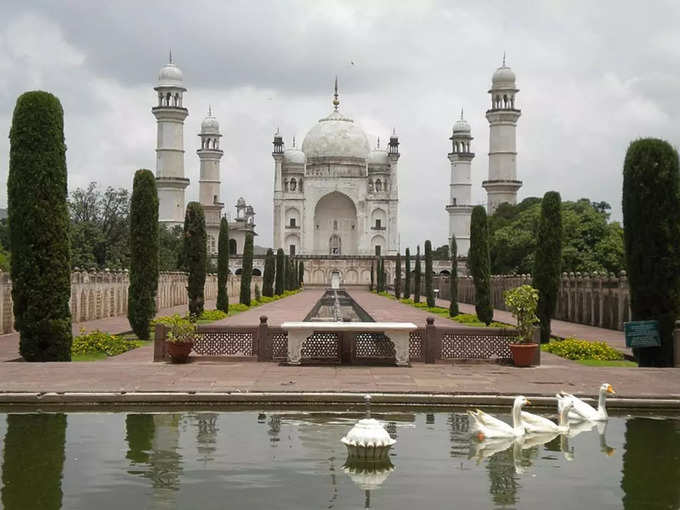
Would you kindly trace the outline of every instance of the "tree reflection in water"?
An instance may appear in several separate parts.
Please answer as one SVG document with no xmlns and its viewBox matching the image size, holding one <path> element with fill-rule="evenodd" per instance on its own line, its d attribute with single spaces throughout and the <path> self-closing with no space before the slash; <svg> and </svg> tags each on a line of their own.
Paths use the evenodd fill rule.
<svg viewBox="0 0 680 510">
<path fill-rule="evenodd" d="M 644 508 L 675 509 L 680 508 L 680 421 L 671 419 L 659 420 L 647 418 L 629 418 L 626 423 L 625 442 L 625 450 L 623 456 L 623 474 L 621 485 L 624 492 L 623 503 L 624 509 L 629 510 Z"/>
<path fill-rule="evenodd" d="M 198 460 L 202 461 L 205 465 L 210 461 L 214 461 L 214 455 L 216 450 L 217 436 L 219 430 L 217 427 L 217 413 L 201 413 L 196 416 L 197 434 L 196 439 L 199 456 Z"/>
<path fill-rule="evenodd" d="M 61 509 L 62 503 L 62 482 L 67 419 L 65 414 L 8 414 L 7 419 L 7 427 L 4 446 L 4 460 L 2 468 L 2 505 L 5 510 L 26 510 L 30 509 L 51 510 Z"/>
</svg>

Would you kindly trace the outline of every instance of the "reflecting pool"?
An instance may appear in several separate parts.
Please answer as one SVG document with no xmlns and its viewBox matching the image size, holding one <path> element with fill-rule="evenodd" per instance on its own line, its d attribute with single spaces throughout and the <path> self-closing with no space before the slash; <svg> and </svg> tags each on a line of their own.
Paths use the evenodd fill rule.
<svg viewBox="0 0 680 510">
<path fill-rule="evenodd" d="M 397 440 L 388 463 L 374 468 L 346 464 L 346 450 L 339 440 L 363 414 L 359 412 L 279 411 L 140 413 L 47 413 L 1 414 L 0 419 L 2 474 L 1 501 L 6 510 L 49 509 L 128 509 L 147 508 L 216 509 L 231 508 L 266 509 L 377 508 L 389 509 L 438 508 L 523 508 L 534 509 L 557 508 L 656 508 L 675 509 L 680 507 L 680 421 L 677 417 L 613 416 L 606 427 L 579 427 L 566 436 L 547 437 L 521 442 L 480 442 L 470 437 L 468 418 L 461 410 L 428 413 L 375 409 L 372 416 L 384 422 L 390 435 Z"/>
</svg>

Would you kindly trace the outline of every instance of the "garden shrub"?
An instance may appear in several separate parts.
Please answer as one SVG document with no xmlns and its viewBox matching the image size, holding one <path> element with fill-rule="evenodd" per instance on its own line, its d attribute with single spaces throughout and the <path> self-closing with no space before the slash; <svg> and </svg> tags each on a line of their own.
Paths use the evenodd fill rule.
<svg viewBox="0 0 680 510">
<path fill-rule="evenodd" d="M 483 206 L 475 206 L 472 211 L 471 222 L 470 247 L 468 255 L 468 265 L 472 276 L 475 289 L 475 305 L 476 313 L 482 322 L 488 324 L 492 322 L 493 318 L 493 310 L 490 298 L 490 266 L 487 219 L 486 211 Z"/>
<path fill-rule="evenodd" d="M 204 309 L 204 293 L 207 265 L 207 238 L 204 211 L 200 203 L 196 202 L 190 202 L 187 207 L 185 216 L 183 256 L 188 272 L 188 282 L 187 286 L 189 306 L 189 313 L 193 316 L 200 316 Z"/>
<path fill-rule="evenodd" d="M 425 293 L 426 301 L 429 307 L 435 307 L 435 302 L 433 286 L 433 271 L 432 250 L 431 241 L 426 239 L 424 248 L 425 250 Z"/>
<path fill-rule="evenodd" d="M 275 264 L 276 264 L 273 251 L 270 247 L 266 252 L 265 261 L 263 279 L 263 284 L 262 293 L 263 297 L 272 297 L 274 294 L 274 286 Z"/>
<path fill-rule="evenodd" d="M 222 310 L 216 309 L 214 310 L 204 310 L 202 314 L 199 316 L 199 320 L 208 321 L 215 321 L 220 320 L 225 318 L 229 315 Z"/>
<path fill-rule="evenodd" d="M 253 263 L 254 246 L 253 245 L 253 232 L 246 232 L 245 239 L 242 262 L 242 267 L 240 293 L 239 302 L 246 305 L 250 305 L 251 297 L 251 287 Z"/>
<path fill-rule="evenodd" d="M 224 312 L 228 313 L 229 309 L 229 301 L 227 285 L 228 281 L 229 263 L 229 230 L 227 218 L 221 218 L 218 240 L 218 259 L 217 263 L 218 285 L 218 291 L 216 303 L 216 308 Z"/>
<path fill-rule="evenodd" d="M 115 356 L 136 348 L 140 345 L 137 342 L 104 332 L 97 330 L 88 333 L 80 332 L 82 333 L 74 338 L 71 349 L 72 356 L 99 353 L 104 353 L 109 356 Z"/>
<path fill-rule="evenodd" d="M 586 360 L 590 359 L 604 361 L 614 361 L 624 359 L 623 354 L 610 346 L 606 342 L 592 341 L 570 337 L 563 340 L 553 339 L 550 343 L 542 345 L 542 350 L 570 360 Z"/>
</svg>

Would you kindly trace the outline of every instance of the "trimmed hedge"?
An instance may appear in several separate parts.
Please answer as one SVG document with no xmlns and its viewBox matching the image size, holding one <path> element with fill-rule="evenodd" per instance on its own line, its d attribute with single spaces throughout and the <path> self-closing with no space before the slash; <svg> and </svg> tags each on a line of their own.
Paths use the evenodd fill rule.
<svg viewBox="0 0 680 510">
<path fill-rule="evenodd" d="M 533 287 L 539 291 L 539 298 L 537 310 L 537 315 L 540 321 L 540 329 L 541 343 L 546 343 L 550 340 L 551 324 L 551 319 L 554 314 L 557 301 L 561 272 L 562 242 L 561 199 L 559 193 L 554 191 L 548 191 L 544 196 L 541 205 L 541 213 L 536 240 L 536 247 L 533 277 Z"/>
<path fill-rule="evenodd" d="M 187 287 L 189 312 L 191 316 L 200 316 L 204 310 L 204 291 L 207 263 L 207 239 L 204 212 L 200 203 L 193 201 L 188 204 L 185 215 L 183 255 L 188 274 L 188 282 Z"/>
<path fill-rule="evenodd" d="M 8 200 L 8 222 L 10 227 L 12 296 L 16 330 L 20 333 L 19 352 L 26 361 L 71 361 L 72 327 L 69 303 L 71 288 L 71 254 L 69 238 L 70 219 L 67 201 L 67 175 L 62 107 L 57 97 L 47 92 L 34 91 L 22 94 L 17 100 L 13 114 L 10 137 L 9 173 L 7 182 Z"/>
<path fill-rule="evenodd" d="M 140 343 L 122 337 L 97 330 L 87 333 L 82 333 L 74 338 L 72 346 L 72 356 L 99 353 L 103 353 L 109 356 L 116 356 L 139 347 Z"/>
<path fill-rule="evenodd" d="M 614 361 L 623 359 L 624 355 L 604 342 L 596 342 L 570 337 L 563 340 L 554 340 L 547 344 L 542 345 L 542 350 L 570 360 L 584 360 L 591 359 L 603 361 Z"/>
<path fill-rule="evenodd" d="M 274 288 L 275 260 L 273 251 L 270 247 L 266 253 L 264 269 L 262 295 L 268 297 L 272 297 L 274 294 Z"/>
<path fill-rule="evenodd" d="M 482 206 L 475 206 L 472 211 L 471 222 L 471 228 L 470 247 L 468 257 L 468 265 L 472 276 L 475 289 L 475 306 L 476 314 L 483 323 L 490 324 L 493 320 L 493 310 L 490 299 L 490 265 L 488 235 L 487 217 L 485 208 Z"/>
<path fill-rule="evenodd" d="M 251 286 L 253 262 L 254 242 L 252 232 L 246 232 L 242 262 L 242 269 L 240 287 L 240 297 L 239 302 L 249 306 L 251 301 Z"/>
<path fill-rule="evenodd" d="M 129 275 L 130 283 L 128 291 L 128 311 L 127 315 L 131 328 L 139 339 L 149 340 L 149 328 L 156 311 L 156 298 L 159 274 L 159 242 L 158 199 L 155 178 L 152 172 L 148 170 L 142 169 L 135 172 L 130 208 L 130 266 Z"/>
<path fill-rule="evenodd" d="M 221 218 L 220 225 L 218 243 L 218 257 L 217 264 L 218 290 L 216 304 L 216 308 L 226 313 L 229 311 L 229 301 L 227 285 L 228 283 L 229 261 L 229 230 L 227 218 Z"/>
<path fill-rule="evenodd" d="M 630 304 L 633 320 L 658 320 L 661 346 L 633 350 L 640 367 L 673 365 L 673 324 L 680 316 L 680 172 L 677 152 L 669 143 L 658 139 L 641 139 L 630 144 L 625 158 L 623 181 L 623 212 L 625 257 L 630 293 Z"/>
</svg>

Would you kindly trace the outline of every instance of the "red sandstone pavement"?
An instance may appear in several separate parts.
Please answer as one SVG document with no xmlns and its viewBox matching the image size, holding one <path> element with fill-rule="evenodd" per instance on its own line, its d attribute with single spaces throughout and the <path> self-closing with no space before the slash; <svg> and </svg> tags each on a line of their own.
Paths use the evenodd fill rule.
<svg viewBox="0 0 680 510">
<path fill-rule="evenodd" d="M 268 319 L 268 325 L 273 327 L 278 326 L 287 321 L 302 321 L 321 297 L 325 290 L 317 288 L 307 290 L 280 300 L 265 304 L 216 322 L 210 325 L 258 325 L 260 316 L 266 315 Z"/>
<path fill-rule="evenodd" d="M 409 368 L 377 366 L 315 366 L 289 367 L 274 363 L 201 361 L 182 365 L 151 362 L 152 348 L 145 347 L 103 362 L 65 363 L 0 363 L 0 401 L 3 393 L 14 392 L 181 392 L 363 392 L 416 393 L 532 395 L 552 395 L 560 389 L 583 395 L 594 395 L 601 382 L 608 382 L 614 386 L 619 396 L 635 398 L 667 398 L 680 399 L 680 369 L 650 369 L 619 367 L 588 367 L 544 354 L 542 366 L 532 368 L 517 368 L 492 364 L 431 364 L 415 363 Z M 307 290 L 302 293 L 254 309 L 230 318 L 226 323 L 258 323 L 260 315 L 268 315 L 274 325 L 285 319 L 300 320 L 321 294 L 322 290 Z M 354 291 L 350 294 L 378 320 L 402 320 L 424 325 L 427 312 L 363 291 Z M 121 324 L 120 317 L 115 320 L 106 324 Z"/>
</svg>

